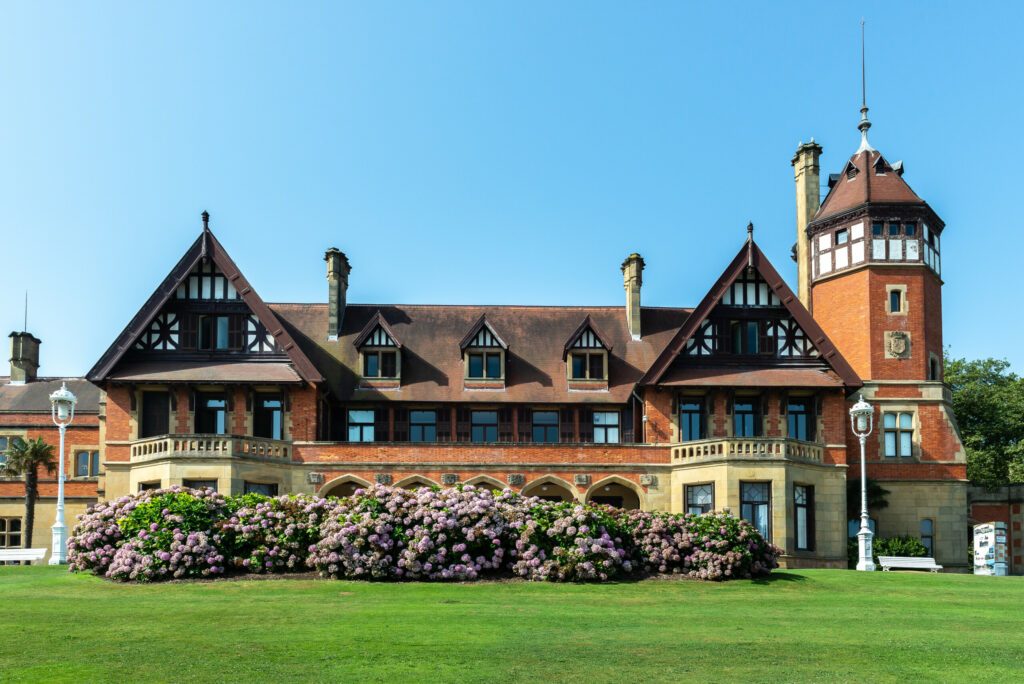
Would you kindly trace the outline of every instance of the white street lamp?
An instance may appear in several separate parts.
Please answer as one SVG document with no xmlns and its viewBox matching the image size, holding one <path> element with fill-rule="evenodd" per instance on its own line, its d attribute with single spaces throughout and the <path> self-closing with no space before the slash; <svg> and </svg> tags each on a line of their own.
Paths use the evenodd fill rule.
<svg viewBox="0 0 1024 684">
<path fill-rule="evenodd" d="M 73 421 L 75 405 L 78 398 L 66 387 L 66 383 L 62 383 L 62 387 L 50 395 L 53 422 L 59 427 L 59 467 L 58 496 L 55 522 L 52 527 L 52 548 L 49 565 L 66 564 L 67 552 L 67 530 L 64 520 L 65 442 L 65 433 L 67 426 Z"/>
<path fill-rule="evenodd" d="M 860 446 L 861 504 L 861 523 L 858 535 L 859 558 L 856 567 L 857 571 L 872 571 L 876 569 L 873 559 L 873 534 L 869 525 L 865 449 L 866 438 L 872 433 L 874 408 L 860 395 L 859 401 L 850 409 L 851 423 L 854 434 L 859 438 Z"/>
</svg>

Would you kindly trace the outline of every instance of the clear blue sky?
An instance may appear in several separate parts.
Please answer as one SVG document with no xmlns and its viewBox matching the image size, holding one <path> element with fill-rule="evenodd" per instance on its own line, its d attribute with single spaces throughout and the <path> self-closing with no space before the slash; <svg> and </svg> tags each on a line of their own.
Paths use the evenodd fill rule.
<svg viewBox="0 0 1024 684">
<path fill-rule="evenodd" d="M 814 136 L 824 147 L 823 174 L 837 171 L 858 145 L 859 19 L 868 20 L 868 88 L 873 144 L 891 160 L 904 159 L 909 183 L 944 218 L 945 340 L 955 355 L 1006 357 L 1024 371 L 1024 323 L 1008 306 L 1019 289 L 1022 97 L 1022 4 L 914 3 L 786 3 L 414 2 L 360 3 L 8 3 L 0 19 L 0 211 L 0 329 L 21 329 L 23 289 L 30 289 L 29 329 L 43 340 L 42 374 L 84 374 L 199 233 L 201 210 L 212 212 L 212 228 L 266 301 L 326 301 L 323 250 L 338 246 L 352 259 L 351 302 L 620 304 L 624 298 L 618 264 L 634 249 L 646 257 L 644 304 L 683 306 L 697 303 L 742 243 L 748 219 L 767 254 L 793 283 L 794 191 L 790 158 L 798 142 Z"/>
</svg>

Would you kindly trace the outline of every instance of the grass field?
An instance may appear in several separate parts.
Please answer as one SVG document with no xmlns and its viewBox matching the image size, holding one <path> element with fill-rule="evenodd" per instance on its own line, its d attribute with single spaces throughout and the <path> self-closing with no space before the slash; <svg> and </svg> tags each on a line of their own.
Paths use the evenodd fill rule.
<svg viewBox="0 0 1024 684">
<path fill-rule="evenodd" d="M 247 580 L 153 585 L 121 585 L 48 567 L 4 567 L 0 577 L 0 681 L 174 681 L 629 681 L 874 681 L 1024 681 L 1024 579 L 838 571 L 777 572 L 768 582 L 737 581 L 720 584 L 661 580 L 607 585 L 562 585 L 518 582 L 467 584 L 376 584 L 304 579 Z"/>
</svg>

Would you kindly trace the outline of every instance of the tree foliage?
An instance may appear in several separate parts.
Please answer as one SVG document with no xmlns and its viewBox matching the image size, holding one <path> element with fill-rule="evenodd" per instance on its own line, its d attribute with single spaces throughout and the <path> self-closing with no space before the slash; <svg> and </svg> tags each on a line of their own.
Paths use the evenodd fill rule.
<svg viewBox="0 0 1024 684">
<path fill-rule="evenodd" d="M 968 456 L 968 478 L 974 483 L 989 487 L 995 487 L 1011 482 L 1024 482 L 1024 379 L 1011 372 L 1009 361 L 989 358 L 976 360 L 958 359 L 947 357 L 945 363 L 945 380 L 951 387 L 953 408 Z"/>
</svg>

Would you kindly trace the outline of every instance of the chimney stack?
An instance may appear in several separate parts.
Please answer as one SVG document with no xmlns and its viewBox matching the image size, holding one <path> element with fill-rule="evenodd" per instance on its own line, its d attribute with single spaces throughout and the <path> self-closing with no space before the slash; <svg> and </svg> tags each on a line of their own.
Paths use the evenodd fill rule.
<svg viewBox="0 0 1024 684">
<path fill-rule="evenodd" d="M 626 292 L 626 309 L 627 325 L 632 339 L 637 340 L 641 339 L 641 297 L 642 275 L 645 264 L 644 260 L 639 254 L 634 252 L 628 256 L 621 266 L 624 280 L 624 288 Z"/>
<path fill-rule="evenodd" d="M 36 381 L 39 364 L 39 346 L 42 342 L 27 332 L 12 332 L 9 336 L 11 340 L 10 373 L 10 384 L 20 385 Z"/>
<path fill-rule="evenodd" d="M 327 263 L 328 297 L 328 340 L 337 341 L 344 316 L 347 297 L 348 279 L 351 269 L 349 262 L 345 254 L 336 248 L 332 247 L 326 251 L 324 258 Z"/>
<path fill-rule="evenodd" d="M 810 244 L 807 232 L 807 226 L 819 209 L 820 203 L 820 175 L 819 158 L 823 148 L 812 139 L 808 144 L 801 143 L 791 161 L 793 167 L 796 186 L 796 227 L 797 237 L 795 255 L 798 267 L 798 297 L 805 307 L 810 309 Z"/>
</svg>

